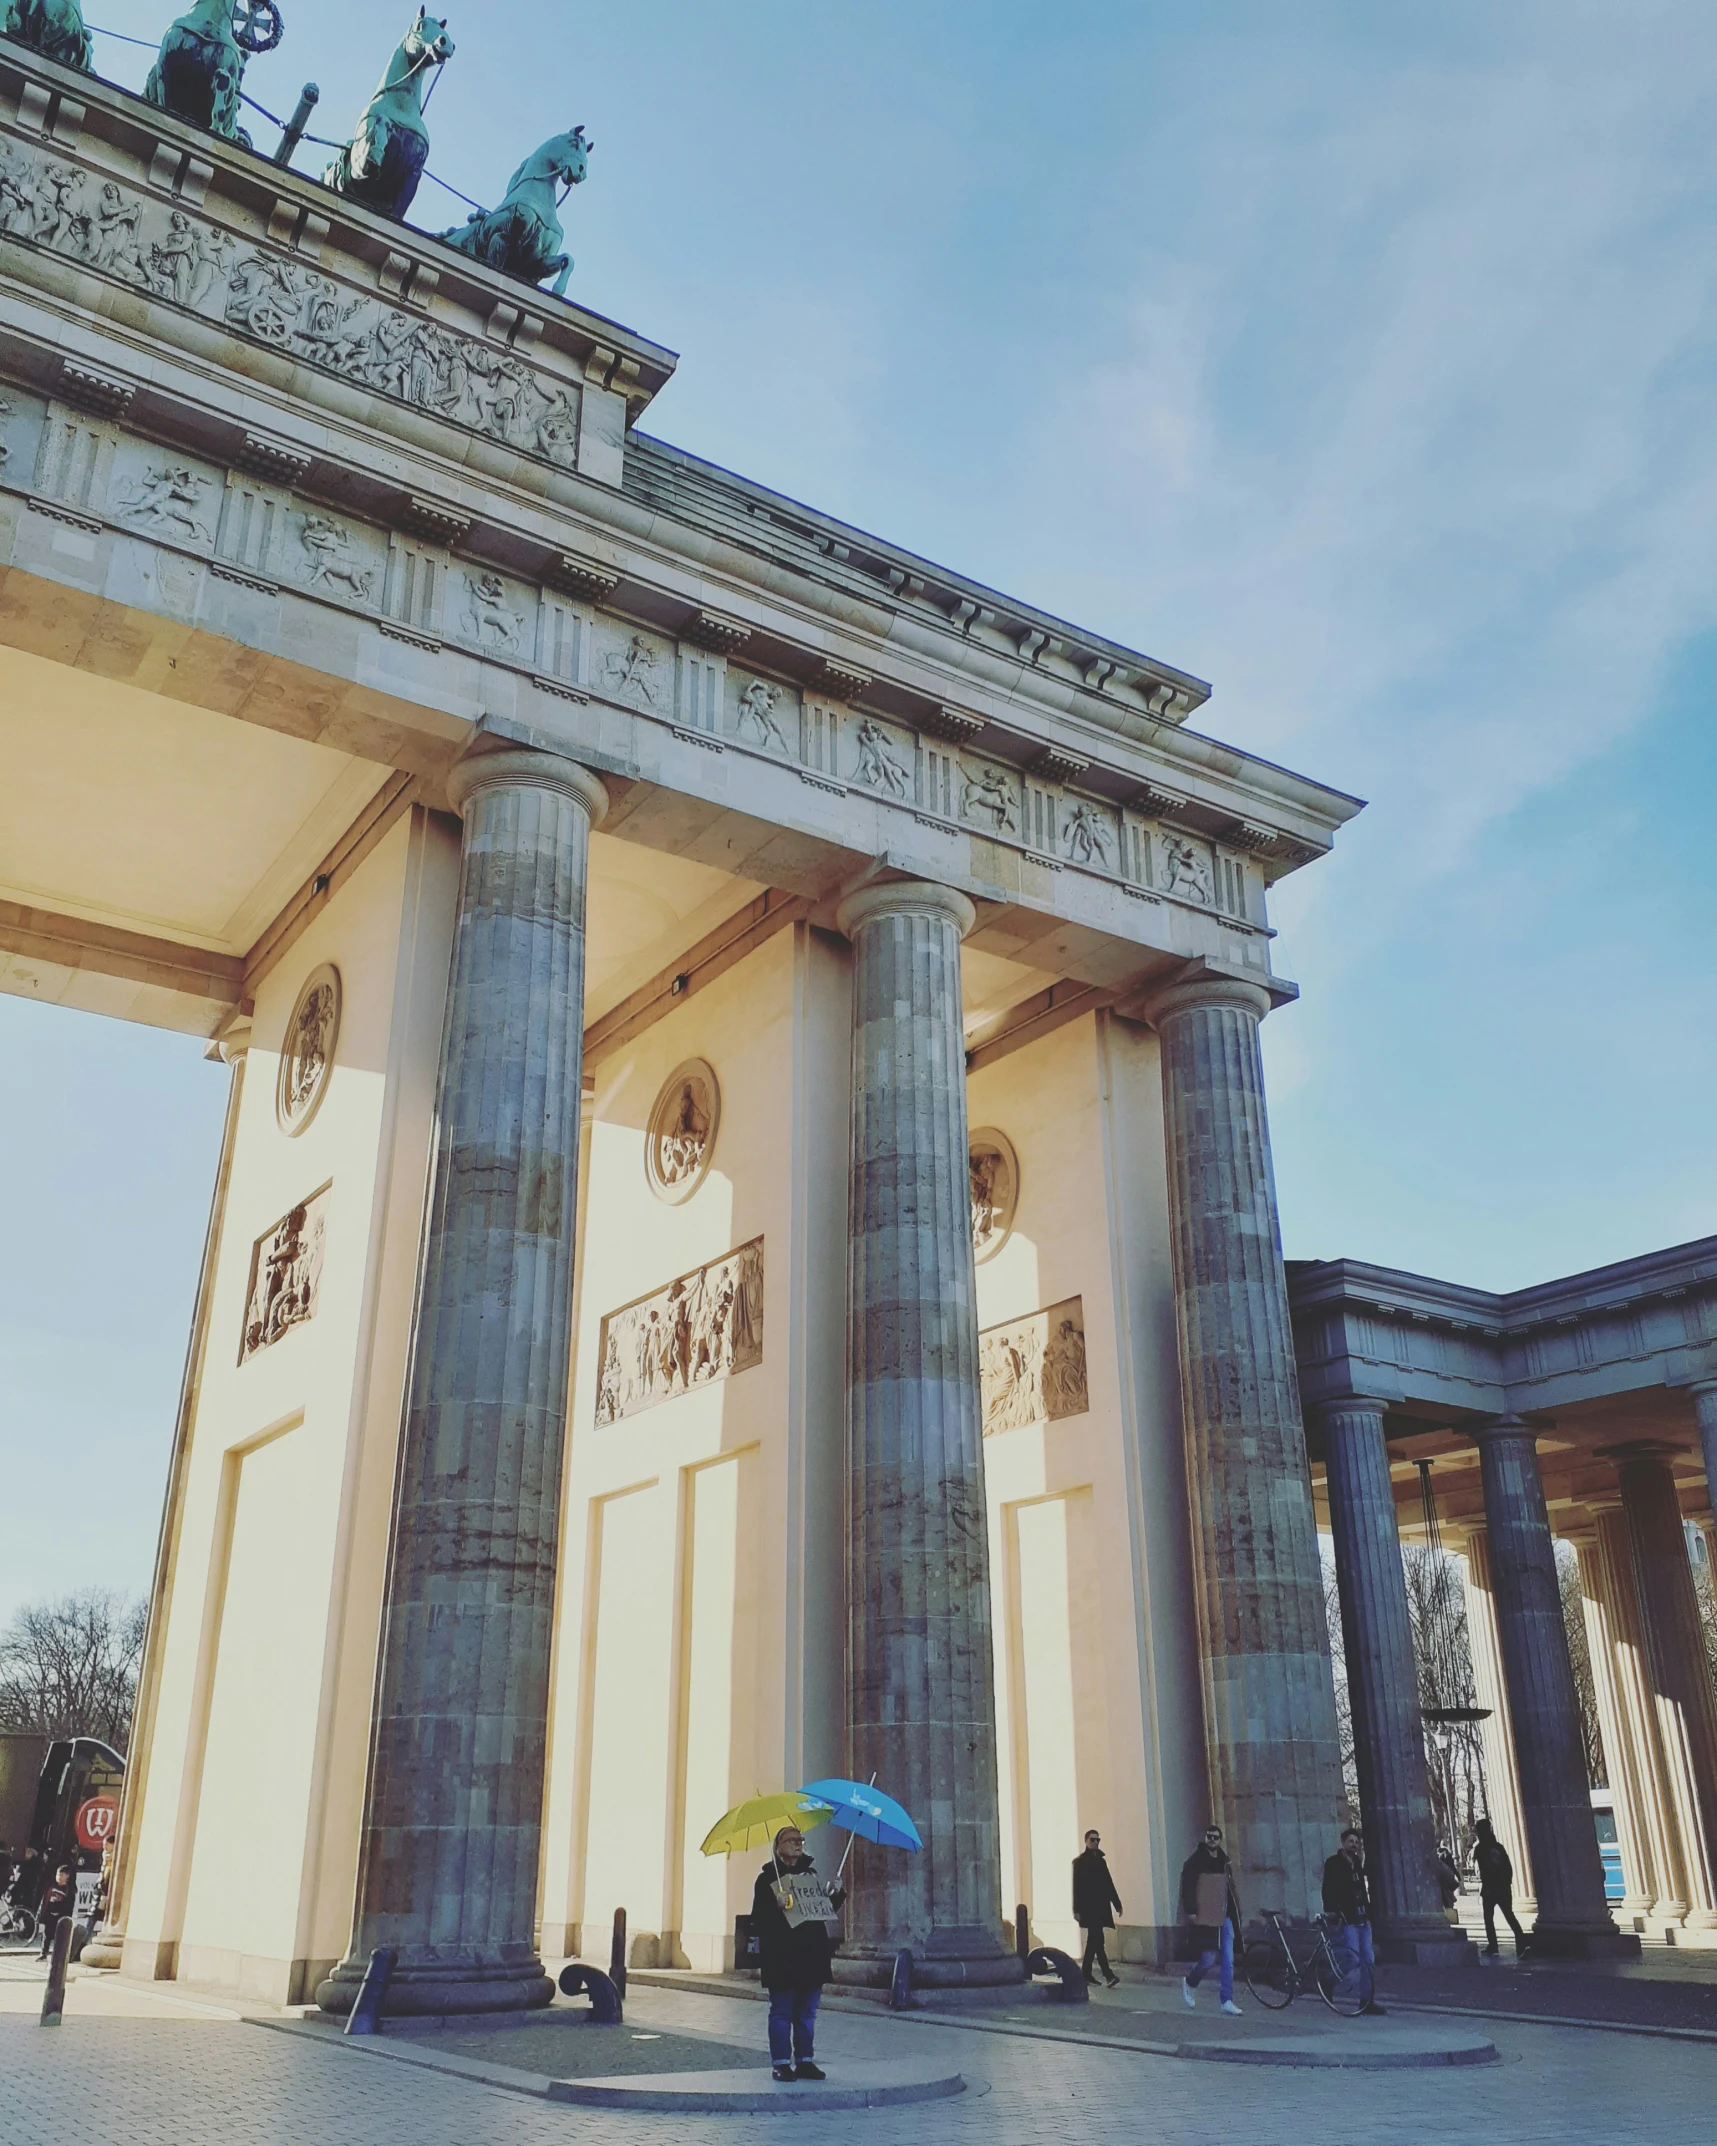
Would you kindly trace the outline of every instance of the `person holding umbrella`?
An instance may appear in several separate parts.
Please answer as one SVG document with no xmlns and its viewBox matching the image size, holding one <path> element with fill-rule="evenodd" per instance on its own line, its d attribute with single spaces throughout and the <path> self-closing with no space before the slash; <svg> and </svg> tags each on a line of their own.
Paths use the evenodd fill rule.
<svg viewBox="0 0 1717 2146">
<path fill-rule="evenodd" d="M 846 1897 L 844 1886 L 829 1886 L 818 1877 L 798 1825 L 789 1822 L 775 1834 L 772 1857 L 760 1870 L 753 1895 L 752 1927 L 759 1946 L 762 1982 L 770 1995 L 768 2030 L 773 2076 L 777 2082 L 820 2081 L 827 2075 L 814 2062 L 814 2033 L 821 1992 L 831 1975 L 831 1923 Z"/>
</svg>

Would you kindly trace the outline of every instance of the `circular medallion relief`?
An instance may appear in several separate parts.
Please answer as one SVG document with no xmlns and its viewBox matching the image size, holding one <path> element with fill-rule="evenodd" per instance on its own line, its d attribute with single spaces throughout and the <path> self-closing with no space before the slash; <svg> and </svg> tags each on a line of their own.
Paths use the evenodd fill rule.
<svg viewBox="0 0 1717 2146">
<path fill-rule="evenodd" d="M 707 1062 L 694 1058 L 678 1066 L 661 1089 L 649 1117 L 645 1156 L 647 1176 L 652 1190 L 664 1201 L 676 1205 L 690 1198 L 702 1183 L 712 1159 L 720 1115 L 720 1093 L 716 1075 Z"/>
<path fill-rule="evenodd" d="M 332 964 L 323 964 L 311 973 L 303 985 L 287 1025 L 280 1056 L 276 1101 L 279 1126 L 289 1137 L 301 1133 L 314 1117 L 327 1087 L 336 1048 L 341 1015 L 342 995 L 339 971 Z"/>
<path fill-rule="evenodd" d="M 996 1255 L 1011 1233 L 1017 1208 L 1020 1179 L 1018 1159 L 1010 1139 L 994 1127 L 974 1129 L 969 1136 L 971 1223 L 975 1258 L 979 1264 Z"/>
</svg>

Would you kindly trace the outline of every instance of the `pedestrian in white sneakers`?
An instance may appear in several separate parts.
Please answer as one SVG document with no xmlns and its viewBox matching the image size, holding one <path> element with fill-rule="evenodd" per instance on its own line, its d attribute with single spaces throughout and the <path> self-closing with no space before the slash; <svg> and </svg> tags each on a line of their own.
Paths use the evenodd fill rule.
<svg viewBox="0 0 1717 2146">
<path fill-rule="evenodd" d="M 1183 2000 L 1190 2009 L 1195 2005 L 1197 1988 L 1208 1971 L 1220 1963 L 1219 1983 L 1220 2009 L 1237 2017 L 1241 2009 L 1233 2000 L 1234 1947 L 1241 1916 L 1231 1863 L 1222 1845 L 1223 1830 L 1214 1823 L 1207 1828 L 1202 1842 L 1185 1861 L 1181 1874 L 1179 1902 L 1181 1918 L 1193 1926 L 1199 1951 L 1197 1962 L 1182 1983 Z"/>
</svg>

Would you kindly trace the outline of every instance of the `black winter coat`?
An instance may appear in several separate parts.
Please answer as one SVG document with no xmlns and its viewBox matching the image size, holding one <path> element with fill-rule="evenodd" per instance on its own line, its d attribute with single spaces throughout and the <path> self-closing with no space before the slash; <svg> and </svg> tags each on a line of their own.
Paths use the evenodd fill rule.
<svg viewBox="0 0 1717 2146">
<path fill-rule="evenodd" d="M 1182 1919 L 1191 1923 L 1197 1912 L 1197 1882 L 1202 1875 L 1221 1873 L 1227 1876 L 1227 1898 L 1228 1918 L 1238 1931 L 1242 1922 L 1230 1858 L 1223 1849 L 1211 1849 L 1202 1842 L 1185 1861 L 1181 1872 L 1179 1892 L 1179 1908 Z M 1219 1934 L 1219 1926 L 1197 1926 L 1208 1935 L 1208 1942 L 1214 1946 Z"/>
<path fill-rule="evenodd" d="M 1106 1859 L 1101 1850 L 1086 1849 L 1072 1863 L 1072 1904 L 1075 1922 L 1085 1930 L 1114 1928 L 1113 1913 L 1122 1912 L 1122 1903 L 1114 1884 Z"/>
<path fill-rule="evenodd" d="M 1368 1883 L 1362 1868 L 1357 1868 L 1344 1852 L 1339 1851 L 1328 1858 L 1324 1867 L 1322 1886 L 1323 1907 L 1326 1913 L 1338 1916 L 1347 1924 L 1356 1925 L 1370 1921 L 1371 1907 Z"/>
<path fill-rule="evenodd" d="M 772 1857 L 761 1869 L 754 1888 L 751 1925 L 759 1946 L 762 1984 L 767 1989 L 819 1990 L 831 1977 L 832 1944 L 829 1925 L 819 1920 L 791 1926 L 775 1897 L 776 1864 Z M 790 1874 L 814 1874 L 814 1861 L 805 1856 Z M 830 1893 L 837 1908 L 846 1898 L 845 1888 L 837 1886 Z M 782 1875 L 789 1874 L 789 1866 L 782 1865 Z"/>
<path fill-rule="evenodd" d="M 1475 1844 L 1474 1856 L 1481 1887 L 1481 1895 L 1494 1901 L 1512 1898 L 1513 1874 L 1511 1859 L 1502 1843 L 1493 1837 L 1488 1841 L 1481 1839 Z"/>
</svg>

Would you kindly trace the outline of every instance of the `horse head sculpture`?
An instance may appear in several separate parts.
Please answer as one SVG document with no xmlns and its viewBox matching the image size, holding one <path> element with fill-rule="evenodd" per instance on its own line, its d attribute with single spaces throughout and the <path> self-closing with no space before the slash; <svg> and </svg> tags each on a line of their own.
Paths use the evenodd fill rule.
<svg viewBox="0 0 1717 2146">
<path fill-rule="evenodd" d="M 445 240 L 492 267 L 533 285 L 556 273 L 554 295 L 563 295 L 572 265 L 571 257 L 560 250 L 564 235 L 555 188 L 559 185 L 574 186 L 586 178 L 590 143 L 581 124 L 544 142 L 515 170 L 501 204 L 493 210 L 474 212 L 465 225 L 442 233 Z"/>
<path fill-rule="evenodd" d="M 429 139 L 422 108 L 436 71 L 450 59 L 455 48 L 444 23 L 421 8 L 398 45 L 351 138 L 323 174 L 323 184 L 385 214 L 400 218 L 411 204 L 427 160 Z"/>
</svg>

